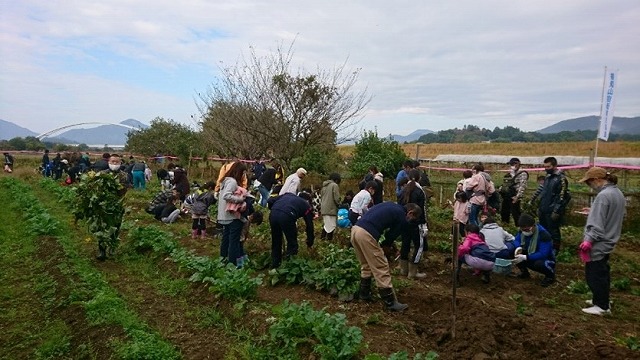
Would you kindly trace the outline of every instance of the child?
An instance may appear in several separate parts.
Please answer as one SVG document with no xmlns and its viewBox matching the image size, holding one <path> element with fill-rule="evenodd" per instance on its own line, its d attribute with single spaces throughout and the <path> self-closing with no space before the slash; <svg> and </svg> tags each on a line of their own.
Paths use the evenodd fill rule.
<svg viewBox="0 0 640 360">
<path fill-rule="evenodd" d="M 464 191 L 457 191 L 455 195 L 455 202 L 453 205 L 454 212 L 453 216 L 453 220 L 457 222 L 457 229 L 454 228 L 453 231 L 458 231 L 461 239 L 465 236 L 465 226 L 468 221 L 469 217 L 469 209 L 467 205 L 468 198 Z"/>
<path fill-rule="evenodd" d="M 458 266 L 456 274 L 456 279 L 459 287 L 460 285 L 459 276 L 462 264 L 468 264 L 473 270 L 482 272 L 482 282 L 486 284 L 490 282 L 490 275 L 495 263 L 496 255 L 490 251 L 480 232 L 479 226 L 472 224 L 468 224 L 465 228 L 467 235 L 462 243 L 458 248 Z"/>
<path fill-rule="evenodd" d="M 216 200 L 212 192 L 216 184 L 212 182 L 207 182 L 194 193 L 190 196 L 192 199 L 191 211 L 192 217 L 192 239 L 196 239 L 199 234 L 203 240 L 206 236 L 206 220 L 209 215 L 209 206 L 215 203 Z"/>
<path fill-rule="evenodd" d="M 340 208 L 349 209 L 349 208 L 354 197 L 354 193 L 352 190 L 348 190 L 345 195 L 339 207 Z"/>
<path fill-rule="evenodd" d="M 485 241 L 492 252 L 495 253 L 497 258 L 508 259 L 512 259 L 515 248 L 514 241 L 514 236 L 506 231 L 497 224 L 493 216 L 482 214 L 481 218 L 483 225 L 481 232 L 484 236 Z"/>
<path fill-rule="evenodd" d="M 371 204 L 373 195 L 375 194 L 377 188 L 377 184 L 374 179 L 370 181 L 366 182 L 363 189 L 358 192 L 353 198 L 350 205 L 349 210 L 348 216 L 350 221 L 352 225 L 355 225 L 357 221 L 368 209 Z"/>
</svg>

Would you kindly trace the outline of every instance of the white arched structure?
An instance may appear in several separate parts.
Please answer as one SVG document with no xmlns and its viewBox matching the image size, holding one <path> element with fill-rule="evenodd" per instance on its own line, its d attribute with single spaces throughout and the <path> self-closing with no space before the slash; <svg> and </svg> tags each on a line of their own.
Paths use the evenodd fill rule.
<svg viewBox="0 0 640 360">
<path fill-rule="evenodd" d="M 118 123 L 102 122 L 82 122 L 84 123 L 79 123 L 67 125 L 45 132 L 35 137 L 40 140 L 44 138 L 68 128 L 74 127 L 82 125 L 94 124 L 105 125 L 115 125 L 134 130 L 139 130 L 138 128 L 131 126 Z"/>
</svg>

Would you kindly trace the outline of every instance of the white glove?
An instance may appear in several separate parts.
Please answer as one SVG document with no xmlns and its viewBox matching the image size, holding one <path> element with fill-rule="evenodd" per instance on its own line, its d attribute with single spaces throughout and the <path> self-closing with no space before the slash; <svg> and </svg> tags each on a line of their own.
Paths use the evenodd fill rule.
<svg viewBox="0 0 640 360">
<path fill-rule="evenodd" d="M 523 250 L 522 247 L 517 247 L 519 248 L 516 248 L 514 252 L 514 256 L 522 254 Z"/>
<path fill-rule="evenodd" d="M 516 264 L 520 263 L 527 260 L 527 256 L 525 255 L 519 254 L 514 257 L 513 263 Z"/>
<path fill-rule="evenodd" d="M 219 200 L 219 192 L 214 192 L 214 198 L 217 200 Z"/>
<path fill-rule="evenodd" d="M 428 234 L 429 230 L 428 229 L 427 224 L 421 224 L 418 226 L 420 235 L 424 238 L 426 238 Z"/>
</svg>

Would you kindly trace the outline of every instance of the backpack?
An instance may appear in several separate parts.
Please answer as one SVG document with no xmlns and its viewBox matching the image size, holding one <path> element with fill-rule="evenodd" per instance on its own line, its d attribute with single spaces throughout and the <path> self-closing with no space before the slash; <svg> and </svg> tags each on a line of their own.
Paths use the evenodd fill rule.
<svg viewBox="0 0 640 360">
<path fill-rule="evenodd" d="M 352 225 L 348 217 L 348 210 L 344 208 L 340 208 L 338 211 L 337 216 L 337 226 L 341 228 L 348 228 Z"/>
</svg>

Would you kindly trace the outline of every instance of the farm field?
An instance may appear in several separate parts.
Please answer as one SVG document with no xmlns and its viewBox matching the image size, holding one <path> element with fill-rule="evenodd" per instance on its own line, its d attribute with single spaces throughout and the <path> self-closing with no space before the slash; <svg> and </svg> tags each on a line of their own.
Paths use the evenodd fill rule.
<svg viewBox="0 0 640 360">
<path fill-rule="evenodd" d="M 404 313 L 387 313 L 380 302 L 342 301 L 330 291 L 333 287 L 341 296 L 357 287 L 358 269 L 352 252 L 348 247 L 348 230 L 341 229 L 331 245 L 318 239 L 312 251 L 302 246 L 300 255 L 274 272 L 267 269 L 270 247 L 268 223 L 253 227 L 245 247 L 251 260 L 248 269 L 230 270 L 218 265 L 219 238 L 212 234 L 205 239 L 190 239 L 191 219 L 184 218 L 169 226 L 159 223 L 143 211 L 158 185 L 143 192 L 129 191 L 126 196 L 127 209 L 120 237 L 122 243 L 114 258 L 101 263 L 95 259 L 96 244 L 82 222 L 75 223 L 66 202 L 74 195 L 70 188 L 25 172 L 0 176 L 2 210 L 0 214 L 1 308 L 0 359 L 80 359 L 277 359 L 388 359 L 438 358 L 442 359 L 537 358 L 598 359 L 607 358 L 628 359 L 640 357 L 640 235 L 627 230 L 612 257 L 612 317 L 590 317 L 579 310 L 590 297 L 584 278 L 584 270 L 575 251 L 583 233 L 579 223 L 563 228 L 564 248 L 559 257 L 558 282 L 547 288 L 538 286 L 539 278 L 526 280 L 495 274 L 487 286 L 469 272 L 463 271 L 463 286 L 457 289 L 456 325 L 452 330 L 451 269 L 445 261 L 450 255 L 450 209 L 432 206 L 430 246 L 421 268 L 429 276 L 422 280 L 411 280 L 392 274 L 399 300 L 410 305 Z M 316 234 L 320 233 L 321 222 L 316 220 Z"/>
</svg>

